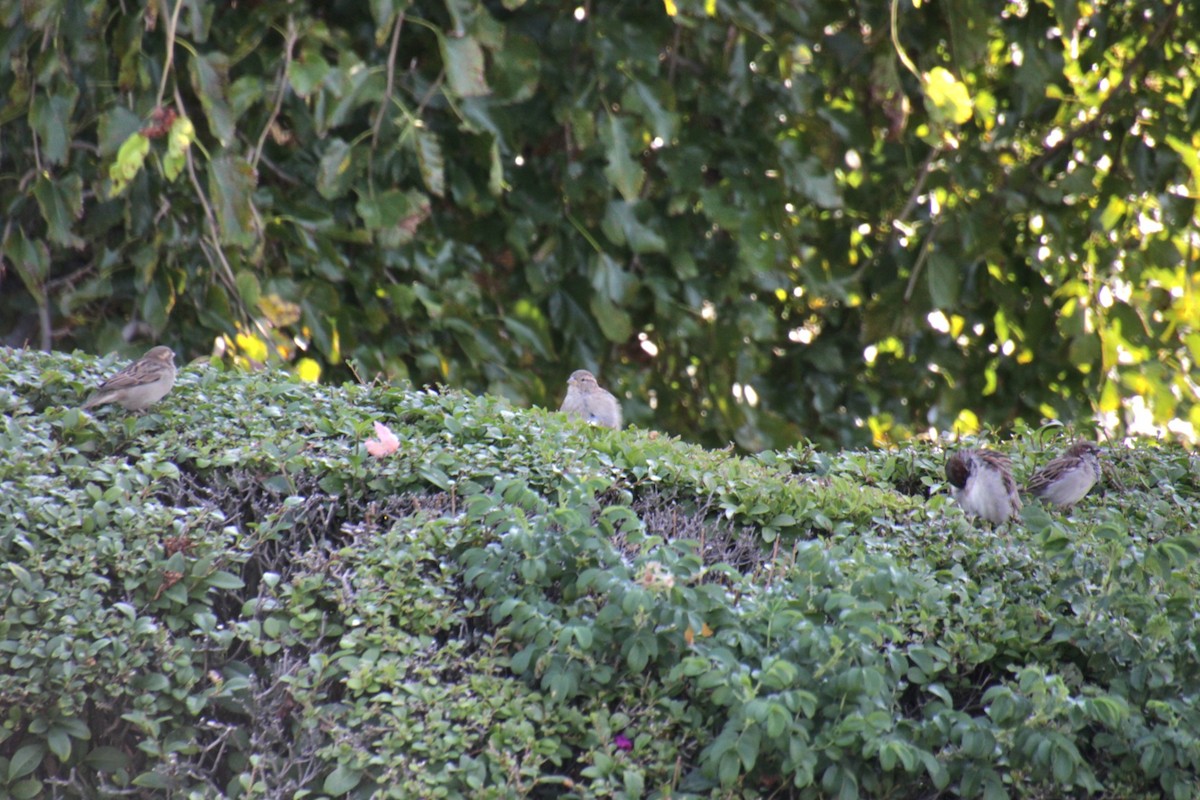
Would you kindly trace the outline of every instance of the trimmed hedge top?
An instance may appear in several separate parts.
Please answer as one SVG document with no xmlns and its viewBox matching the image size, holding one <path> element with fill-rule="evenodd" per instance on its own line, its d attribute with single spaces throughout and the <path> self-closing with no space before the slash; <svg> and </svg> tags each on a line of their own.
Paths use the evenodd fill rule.
<svg viewBox="0 0 1200 800">
<path fill-rule="evenodd" d="M 974 525 L 947 500 L 937 444 L 892 451 L 825 453 L 803 446 L 748 458 L 703 449 L 645 431 L 606 432 L 489 397 L 371 385 L 313 386 L 273 373 L 232 373 L 204 363 L 183 367 L 172 395 L 144 415 L 76 409 L 91 387 L 119 366 L 117 360 L 0 349 L 0 599 L 0 791 L 15 797 L 100 797 L 121 790 L 152 796 L 553 797 L 821 797 L 1196 796 L 1200 772 L 1198 545 L 1200 464 L 1184 450 L 1147 447 L 1109 452 L 1105 481 L 1067 517 L 1028 502 L 1021 522 L 996 529 Z M 1020 479 L 1064 446 L 1058 431 L 1022 431 L 1006 444 Z M 397 452 L 377 459 L 366 452 L 377 421 L 399 438 Z"/>
</svg>

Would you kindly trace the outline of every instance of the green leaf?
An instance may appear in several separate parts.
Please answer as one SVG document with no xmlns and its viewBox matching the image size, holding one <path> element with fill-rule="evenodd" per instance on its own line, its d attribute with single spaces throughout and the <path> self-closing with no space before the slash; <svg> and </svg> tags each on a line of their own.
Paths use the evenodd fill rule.
<svg viewBox="0 0 1200 800">
<path fill-rule="evenodd" d="M 55 727 L 50 729 L 46 734 L 46 740 L 50 750 L 60 761 L 68 761 L 71 753 L 71 738 L 66 732 L 60 728 Z"/>
<path fill-rule="evenodd" d="M 330 200 L 343 196 L 352 188 L 358 170 L 353 169 L 353 147 L 343 140 L 335 137 L 329 140 L 321 156 L 316 177 L 316 188 L 321 197 Z"/>
<path fill-rule="evenodd" d="M 611 113 L 608 117 L 609 123 L 607 128 L 606 145 L 607 164 L 604 174 L 625 200 L 631 203 L 637 200 L 645 180 L 645 173 L 640 164 L 631 156 L 632 138 L 629 132 L 630 122 L 626 119 Z"/>
<path fill-rule="evenodd" d="M 504 187 L 504 170 L 498 142 L 494 137 L 489 150 L 489 162 L 488 185 L 489 194 L 494 197 L 498 197 L 502 194 Z"/>
<path fill-rule="evenodd" d="M 622 778 L 626 797 L 633 798 L 640 798 L 644 793 L 645 789 L 644 778 L 641 772 L 635 769 L 630 768 L 623 771 Z"/>
<path fill-rule="evenodd" d="M 607 340 L 617 343 L 623 343 L 628 341 L 632 335 L 633 329 L 632 321 L 628 313 L 620 309 L 607 297 L 597 293 L 593 293 L 589 304 L 594 319 Z"/>
<path fill-rule="evenodd" d="M 417 191 L 388 190 L 377 194 L 373 197 L 361 197 L 355 208 L 368 230 L 376 231 L 379 243 L 386 247 L 397 247 L 412 241 L 418 228 L 428 217 L 431 211 L 431 202 L 427 195 Z"/>
<path fill-rule="evenodd" d="M 333 70 L 317 48 L 306 47 L 289 66 L 288 79 L 293 90 L 300 98 L 307 98 L 314 94 L 331 74 Z"/>
<path fill-rule="evenodd" d="M 110 772 L 127 769 L 131 759 L 118 747 L 101 746 L 97 747 L 83 757 L 84 763 L 97 771 Z"/>
<path fill-rule="evenodd" d="M 205 580 L 206 585 L 214 588 L 226 590 L 235 590 L 243 588 L 245 585 L 241 578 L 227 571 L 219 570 L 209 575 Z"/>
<path fill-rule="evenodd" d="M 492 62 L 491 83 L 497 101 L 511 104 L 522 103 L 534 97 L 538 89 L 542 65 L 540 52 L 536 43 L 532 38 L 522 35 L 515 35 L 510 32 L 505 40 L 503 49 L 494 53 Z"/>
<path fill-rule="evenodd" d="M 27 779 L 11 786 L 11 796 L 12 800 L 31 800 L 42 796 L 43 784 L 40 780 L 34 779 Z"/>
<path fill-rule="evenodd" d="M 79 174 L 73 173 L 53 181 L 46 175 L 39 176 L 34 185 L 34 194 L 47 226 L 47 233 L 50 240 L 57 245 L 79 249 L 85 246 L 85 241 L 74 233 L 73 228 L 76 222 L 81 218 L 83 210 L 82 179 Z"/>
<path fill-rule="evenodd" d="M 28 240 L 19 226 L 4 245 L 4 255 L 13 266 L 27 289 L 39 305 L 45 304 L 44 283 L 49 273 L 50 265 L 50 253 L 44 242 L 35 242 Z"/>
<path fill-rule="evenodd" d="M 392 27 L 397 15 L 409 7 L 411 0 L 369 0 L 369 7 L 376 27 L 375 36 L 375 45 L 380 48 L 388 41 L 392 34 Z"/>
<path fill-rule="evenodd" d="M 8 778 L 7 782 L 11 783 L 33 772 L 41 764 L 46 752 L 46 746 L 40 742 L 23 746 L 14 753 L 8 765 Z"/>
<path fill-rule="evenodd" d="M 470 37 L 454 38 L 448 35 L 438 37 L 448 84 L 453 94 L 463 98 L 484 96 L 491 92 L 484 76 L 484 56 L 482 48 L 476 40 Z"/>
<path fill-rule="evenodd" d="M 638 284 L 635 277 L 614 259 L 605 253 L 601 253 L 592 259 L 591 266 L 591 284 L 594 290 L 615 303 L 624 301 L 636 288 Z"/>
<path fill-rule="evenodd" d="M 67 163 L 69 145 L 73 130 L 71 123 L 71 116 L 79 95 L 79 87 L 71 86 L 57 88 L 53 94 L 47 95 L 39 92 L 35 95 L 30 108 L 30 124 L 38 138 L 41 158 L 49 164 L 60 165 Z"/>
<path fill-rule="evenodd" d="M 418 130 L 415 137 L 419 168 L 424 183 L 429 192 L 438 197 L 443 197 L 445 192 L 445 179 L 444 160 L 439 137 L 435 134 L 424 130 Z"/>
<path fill-rule="evenodd" d="M 602 230 L 614 243 L 627 245 L 634 253 L 665 253 L 667 248 L 665 239 L 651 228 L 640 222 L 635 214 L 635 209 L 642 203 L 634 204 L 620 200 L 613 200 L 608 205 L 606 215 L 602 225 Z"/>
<path fill-rule="evenodd" d="M 933 307 L 940 309 L 950 309 L 958 306 L 964 266 L 936 247 L 929 255 L 926 264 L 928 285 Z"/>
<path fill-rule="evenodd" d="M 229 59 L 224 53 L 212 53 L 193 56 L 189 61 L 189 72 L 193 89 L 199 99 L 210 128 L 212 132 L 223 146 L 229 146 L 234 140 L 236 134 L 234 117 L 229 104 L 227 95 L 229 82 Z"/>
<path fill-rule="evenodd" d="M 246 306 L 253 309 L 258 308 L 261 297 L 261 288 L 257 275 L 247 270 L 242 270 L 237 273 L 235 280 L 239 295 Z"/>
<path fill-rule="evenodd" d="M 362 771 L 350 768 L 344 765 L 338 765 L 323 782 L 323 791 L 332 796 L 340 796 L 348 793 L 360 783 L 362 778 Z"/>
<path fill-rule="evenodd" d="M 170 778 L 152 770 L 141 773 L 132 780 L 132 784 L 142 788 L 166 791 L 172 789 L 172 782 Z"/>
<path fill-rule="evenodd" d="M 213 159 L 209 165 L 209 190 L 219 225 L 222 243 L 238 245 L 247 249 L 256 243 L 252 203 L 252 195 L 257 180 L 254 170 L 243 157 L 226 152 Z"/>
<path fill-rule="evenodd" d="M 740 773 L 741 762 L 737 753 L 731 750 L 724 753 L 721 757 L 718 764 L 718 778 L 722 786 L 730 786 L 736 781 Z"/>
</svg>

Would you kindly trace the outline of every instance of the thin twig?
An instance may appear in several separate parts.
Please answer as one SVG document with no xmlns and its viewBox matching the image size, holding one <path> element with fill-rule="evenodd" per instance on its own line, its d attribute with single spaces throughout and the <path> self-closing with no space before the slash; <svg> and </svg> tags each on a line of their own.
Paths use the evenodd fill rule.
<svg viewBox="0 0 1200 800">
<path fill-rule="evenodd" d="M 1035 173 L 1062 153 L 1072 147 L 1075 141 L 1090 133 L 1103 124 L 1115 102 L 1130 90 L 1136 69 L 1140 68 L 1148 53 L 1161 53 L 1161 44 L 1177 18 L 1180 0 L 1166 9 L 1165 17 L 1149 38 L 1145 44 L 1123 69 L 1121 79 L 1101 104 L 1093 116 L 1069 132 L 1057 143 L 1029 164 L 1029 172 Z"/>
<path fill-rule="evenodd" d="M 919 197 L 923 191 L 927 179 L 932 172 L 933 162 L 943 153 L 943 145 L 939 144 L 930 151 L 930 152 L 922 164 L 918 178 L 902 210 L 892 221 L 892 239 L 889 243 L 889 247 L 894 243 L 898 226 L 903 225 L 915 207 Z"/>
<path fill-rule="evenodd" d="M 41 341 L 41 351 L 50 352 L 52 341 L 51 321 L 49 307 L 49 300 L 43 284 L 42 291 L 42 296 L 38 305 L 38 312 Z"/>
<path fill-rule="evenodd" d="M 903 65 L 915 76 L 919 79 L 921 78 L 920 73 L 903 48 L 899 40 L 898 25 L 898 0 L 892 0 L 891 5 L 891 36 L 894 48 Z"/>
<path fill-rule="evenodd" d="M 195 168 L 193 154 L 189 147 L 186 156 L 186 162 L 189 178 L 198 199 L 204 211 L 205 218 L 208 225 L 210 241 L 216 260 L 222 268 L 218 273 L 240 309 L 244 319 L 248 320 L 257 327 L 267 341 L 269 341 L 269 334 L 262 325 L 246 308 L 237 289 L 235 276 L 221 246 L 219 228 L 215 213 L 200 184 Z M 183 109 L 183 103 L 176 87 L 176 102 L 179 108 Z M 213 261 L 212 255 L 209 262 Z"/>
<path fill-rule="evenodd" d="M 914 291 L 916 282 L 932 248 L 940 223 L 939 221 L 935 221 L 931 229 L 923 242 L 904 294 L 904 302 L 909 302 Z"/>
<path fill-rule="evenodd" d="M 921 165 L 917 181 L 910 193 L 905 205 L 898 215 L 891 222 L 891 230 L 887 244 L 880 252 L 890 251 L 897 241 L 899 227 L 903 225 L 915 207 L 922 192 L 929 176 L 933 170 L 933 162 L 943 153 L 943 146 L 939 144 L 931 150 Z M 858 281 L 869 267 L 878 264 L 878 257 L 864 262 L 852 276 L 851 280 Z"/>
<path fill-rule="evenodd" d="M 386 81 L 385 94 L 378 108 L 372 127 L 372 148 L 378 143 L 378 135 L 382 122 L 383 117 L 393 95 L 395 74 L 395 66 L 400 35 L 406 15 L 402 12 L 397 15 L 394 25 L 392 39 L 386 67 Z"/>
<path fill-rule="evenodd" d="M 293 58 L 293 51 L 298 38 L 298 32 L 293 15 L 289 15 L 285 37 L 285 61 L 281 68 L 275 97 L 272 110 L 262 130 L 250 161 L 250 166 L 256 170 L 266 139 L 280 112 L 282 104 L 288 85 L 288 74 Z"/>
<path fill-rule="evenodd" d="M 161 108 L 168 80 L 171 74 L 174 60 L 174 48 L 179 15 L 184 4 L 184 0 L 177 0 L 175 10 L 171 13 L 167 24 L 165 50 L 165 59 L 162 70 L 162 76 L 155 106 Z M 169 9 L 169 0 L 162 0 L 164 8 Z"/>
</svg>

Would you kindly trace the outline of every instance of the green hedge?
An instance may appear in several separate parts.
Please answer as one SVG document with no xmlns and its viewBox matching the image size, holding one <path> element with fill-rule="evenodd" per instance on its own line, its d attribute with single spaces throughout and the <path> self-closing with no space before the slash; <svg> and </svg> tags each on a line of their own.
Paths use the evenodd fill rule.
<svg viewBox="0 0 1200 800">
<path fill-rule="evenodd" d="M 175 392 L 142 417 L 111 408 L 84 415 L 74 407 L 114 361 L 6 350 L 0 352 L 0 599 L 0 792 L 15 797 L 181 796 L 280 797 L 760 797 L 1196 797 L 1200 771 L 1198 543 L 1200 463 L 1177 448 L 1114 449 L 1104 483 L 1068 517 L 1030 505 L 1021 524 L 995 530 L 973 525 L 946 499 L 938 447 L 828 454 L 805 446 L 745 459 L 641 431 L 609 432 L 577 426 L 550 412 L 514 410 L 500 399 L 369 385 L 313 386 L 276 374 L 229 373 L 202 363 L 183 368 Z M 1063 442 L 1056 432 L 1021 431 L 1008 443 L 1021 478 Z M 398 433 L 400 450 L 377 460 L 364 449 L 378 419 Z"/>
</svg>

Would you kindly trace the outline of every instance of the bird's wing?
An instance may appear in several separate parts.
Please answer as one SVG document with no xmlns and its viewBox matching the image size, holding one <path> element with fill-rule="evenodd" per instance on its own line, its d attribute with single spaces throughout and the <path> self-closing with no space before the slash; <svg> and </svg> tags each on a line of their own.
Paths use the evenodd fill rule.
<svg viewBox="0 0 1200 800">
<path fill-rule="evenodd" d="M 166 371 L 165 366 L 153 361 L 138 361 L 109 378 L 98 388 L 97 392 L 111 392 L 123 389 L 134 388 L 156 382 L 162 378 Z"/>
</svg>

